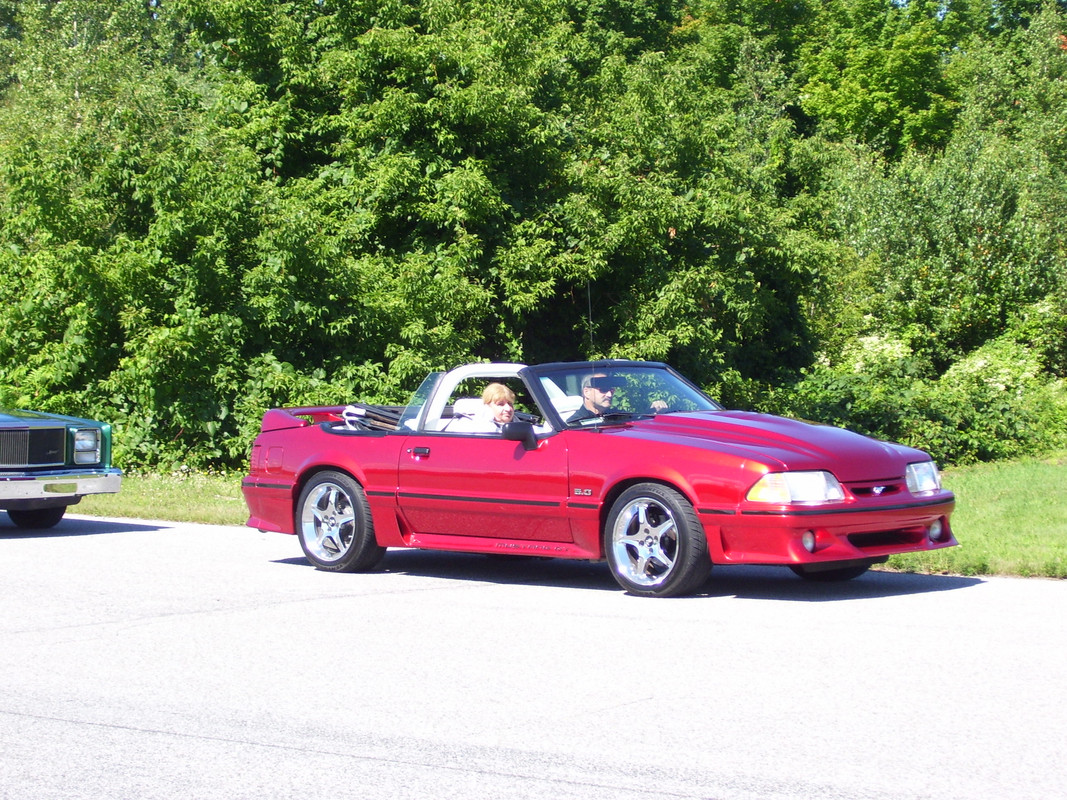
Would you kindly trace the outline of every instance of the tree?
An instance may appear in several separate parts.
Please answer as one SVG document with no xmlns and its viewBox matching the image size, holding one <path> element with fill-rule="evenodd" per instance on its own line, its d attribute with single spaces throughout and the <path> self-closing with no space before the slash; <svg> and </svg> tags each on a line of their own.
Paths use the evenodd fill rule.
<svg viewBox="0 0 1067 800">
<path fill-rule="evenodd" d="M 426 371 L 475 358 L 533 361 L 611 355 L 669 360 L 731 402 L 755 405 L 823 369 L 844 370 L 873 341 L 903 355 L 907 371 L 879 370 L 875 390 L 889 397 L 903 380 L 938 381 L 962 362 L 1022 346 L 1052 376 L 1066 370 L 1061 340 L 1032 332 L 1063 330 L 1064 64 L 1062 5 L 836 1 L 832 3 L 708 0 L 689 6 L 616 0 L 487 0 L 365 3 L 336 0 L 164 0 L 152 2 L 0 3 L 0 235 L 0 402 L 84 413 L 115 421 L 124 465 L 239 463 L 267 406 L 364 399 L 400 402 Z"/>
<path fill-rule="evenodd" d="M 948 139 L 958 105 L 943 71 L 948 53 L 957 43 L 946 34 L 950 29 L 938 3 L 898 3 L 891 0 L 836 0 L 823 7 L 800 53 L 805 84 L 800 91 L 803 111 L 820 120 L 822 128 L 831 138 L 850 137 L 877 148 L 892 159 L 912 148 L 928 150 L 942 146 Z"/>
</svg>

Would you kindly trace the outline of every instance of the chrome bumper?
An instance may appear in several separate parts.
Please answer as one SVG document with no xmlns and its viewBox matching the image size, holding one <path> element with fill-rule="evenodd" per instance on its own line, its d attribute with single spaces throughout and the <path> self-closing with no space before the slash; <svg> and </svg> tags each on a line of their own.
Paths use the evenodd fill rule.
<svg viewBox="0 0 1067 800">
<path fill-rule="evenodd" d="M 102 469 L 84 469 L 50 470 L 43 472 L 0 473 L 0 508 L 9 508 L 29 501 L 36 506 L 73 504 L 85 495 L 118 492 L 121 486 L 122 470 L 115 468 Z"/>
</svg>

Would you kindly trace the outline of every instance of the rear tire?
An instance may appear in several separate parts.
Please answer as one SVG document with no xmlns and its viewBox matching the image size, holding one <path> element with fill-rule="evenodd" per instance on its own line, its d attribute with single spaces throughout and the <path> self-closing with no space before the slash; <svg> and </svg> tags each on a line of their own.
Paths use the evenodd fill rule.
<svg viewBox="0 0 1067 800">
<path fill-rule="evenodd" d="M 653 483 L 642 483 L 629 488 L 614 503 L 608 515 L 604 532 L 604 550 L 614 578 L 628 593 L 639 596 L 660 597 L 678 596 L 692 593 L 706 580 L 711 568 L 705 532 L 691 505 L 682 494 L 670 487 Z"/>
<path fill-rule="evenodd" d="M 376 566 L 385 555 L 385 548 L 379 546 L 374 535 L 373 522 L 366 496 L 359 484 L 346 474 L 333 471 L 318 473 L 306 486 L 300 496 L 295 515 L 295 529 L 306 558 L 320 570 L 342 572 L 366 571 Z"/>
<path fill-rule="evenodd" d="M 42 509 L 20 510 L 11 509 L 6 512 L 13 524 L 20 528 L 27 529 L 45 529 L 52 528 L 60 522 L 66 512 L 66 506 L 60 506 Z"/>
</svg>

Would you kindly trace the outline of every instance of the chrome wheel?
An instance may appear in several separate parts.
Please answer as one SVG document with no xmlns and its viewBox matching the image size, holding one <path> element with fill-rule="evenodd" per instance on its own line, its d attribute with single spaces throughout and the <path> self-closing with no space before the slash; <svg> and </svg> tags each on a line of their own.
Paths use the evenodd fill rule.
<svg viewBox="0 0 1067 800">
<path fill-rule="evenodd" d="M 308 551 L 323 562 L 335 562 L 344 556 L 352 545 L 354 532 L 354 513 L 351 499 L 340 486 L 333 483 L 321 483 L 306 498 L 302 508 L 300 535 Z"/>
<path fill-rule="evenodd" d="M 347 572 L 368 569 L 378 564 L 386 550 L 379 546 L 374 536 L 373 522 L 365 494 L 357 482 L 347 475 L 332 471 L 318 474 L 304 487 L 296 512 L 296 531 L 307 559 L 320 569 Z"/>
<path fill-rule="evenodd" d="M 617 516 L 612 531 L 612 546 L 616 562 L 628 581 L 643 587 L 655 586 L 667 578 L 674 566 L 678 550 L 678 528 L 672 513 L 661 504 L 650 498 L 638 498 L 625 506 Z"/>
<path fill-rule="evenodd" d="M 648 483 L 634 486 L 622 493 L 611 508 L 605 527 L 605 553 L 617 582 L 632 594 L 648 596 L 675 596 L 692 592 L 704 581 L 711 567 L 704 531 L 692 507 L 683 495 L 671 487 Z"/>
</svg>

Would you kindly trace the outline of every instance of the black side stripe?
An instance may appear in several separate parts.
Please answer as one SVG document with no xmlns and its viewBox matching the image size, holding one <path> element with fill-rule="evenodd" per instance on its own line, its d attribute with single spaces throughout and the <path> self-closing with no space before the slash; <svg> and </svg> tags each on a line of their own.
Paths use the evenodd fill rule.
<svg viewBox="0 0 1067 800">
<path fill-rule="evenodd" d="M 291 484 L 273 483 L 266 483 L 250 481 L 242 481 L 242 487 L 248 487 L 258 489 L 278 489 L 287 490 L 293 488 Z"/>
<path fill-rule="evenodd" d="M 404 498 L 456 502 L 466 502 L 499 504 L 523 506 L 550 507 L 559 507 L 562 503 L 551 501 L 521 500 L 514 499 L 479 497 L 458 497 L 446 495 L 401 492 L 398 496 Z"/>
</svg>

